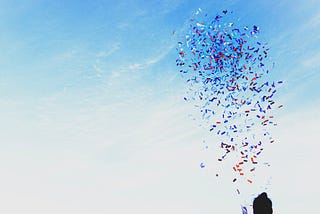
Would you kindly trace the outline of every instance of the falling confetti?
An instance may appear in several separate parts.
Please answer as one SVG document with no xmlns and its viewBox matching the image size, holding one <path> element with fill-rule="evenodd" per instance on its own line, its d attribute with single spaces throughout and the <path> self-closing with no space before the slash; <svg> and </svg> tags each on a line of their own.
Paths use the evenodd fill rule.
<svg viewBox="0 0 320 214">
<path fill-rule="evenodd" d="M 182 40 L 178 42 L 177 48 L 178 56 L 175 63 L 186 80 L 187 90 L 184 100 L 193 104 L 201 115 L 203 123 L 211 134 L 218 136 L 219 142 L 214 143 L 224 152 L 216 159 L 219 163 L 231 156 L 235 157 L 232 169 L 234 176 L 233 183 L 237 182 L 241 178 L 249 184 L 254 183 L 253 174 L 259 164 L 259 156 L 263 153 L 265 144 L 275 142 L 267 130 L 272 126 L 277 126 L 271 110 L 282 108 L 284 105 L 277 105 L 273 99 L 278 87 L 284 81 L 270 81 L 268 77 L 269 71 L 268 66 L 268 43 L 257 40 L 260 30 L 258 26 L 237 26 L 237 22 L 223 22 L 224 18 L 232 13 L 224 9 L 221 15 L 217 15 L 208 21 L 200 21 L 195 18 L 190 20 L 189 31 Z M 196 13 L 197 17 L 203 11 L 199 9 Z M 199 166 L 204 169 L 204 162 Z"/>
</svg>

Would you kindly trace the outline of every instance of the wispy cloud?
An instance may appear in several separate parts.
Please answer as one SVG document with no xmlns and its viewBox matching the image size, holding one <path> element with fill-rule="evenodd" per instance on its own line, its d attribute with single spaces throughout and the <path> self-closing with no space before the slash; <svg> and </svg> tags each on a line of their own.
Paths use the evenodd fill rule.
<svg viewBox="0 0 320 214">
<path fill-rule="evenodd" d="M 158 63 L 167 56 L 174 47 L 175 46 L 171 45 L 166 48 L 159 54 L 150 58 L 148 58 L 144 60 L 141 61 L 143 62 L 136 62 L 132 64 L 121 67 L 116 70 L 113 71 L 111 76 L 114 77 L 118 77 L 122 75 L 123 74 L 137 72 L 135 71 L 147 69 L 152 66 Z"/>
<path fill-rule="evenodd" d="M 162 1 L 161 2 L 160 6 L 161 10 L 160 8 L 161 13 L 166 14 L 171 12 L 175 10 L 183 1 L 179 0 L 164 0 Z"/>
<path fill-rule="evenodd" d="M 320 53 L 316 53 L 315 55 L 307 58 L 302 61 L 303 65 L 307 67 L 308 68 L 319 68 L 320 64 Z"/>
<path fill-rule="evenodd" d="M 174 47 L 174 45 L 171 45 L 169 46 L 163 51 L 158 55 L 152 58 L 146 60 L 145 64 L 147 65 L 145 66 L 149 66 L 157 63 L 167 56 Z"/>
<path fill-rule="evenodd" d="M 317 14 L 315 15 L 311 18 L 309 20 L 306 24 L 306 27 L 313 28 L 319 27 L 320 23 L 320 14 Z"/>
<path fill-rule="evenodd" d="M 105 50 L 100 51 L 95 55 L 99 58 L 105 58 L 111 55 L 115 52 L 121 48 L 121 44 L 120 42 L 116 42 L 114 43 L 113 43 L 111 47 Z"/>
</svg>

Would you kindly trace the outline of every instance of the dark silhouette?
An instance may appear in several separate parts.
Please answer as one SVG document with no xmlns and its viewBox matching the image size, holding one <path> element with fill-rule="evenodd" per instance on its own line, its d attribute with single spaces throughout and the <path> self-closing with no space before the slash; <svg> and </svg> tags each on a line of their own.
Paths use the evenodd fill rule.
<svg viewBox="0 0 320 214">
<path fill-rule="evenodd" d="M 263 192 L 258 197 L 254 199 L 253 204 L 253 213 L 256 214 L 272 214 L 273 212 L 272 205 L 272 201 L 268 198 L 267 193 Z"/>
</svg>

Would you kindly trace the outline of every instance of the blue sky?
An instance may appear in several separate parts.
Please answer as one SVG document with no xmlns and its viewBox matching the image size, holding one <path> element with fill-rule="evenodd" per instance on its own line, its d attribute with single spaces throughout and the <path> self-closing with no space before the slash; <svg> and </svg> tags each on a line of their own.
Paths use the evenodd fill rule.
<svg viewBox="0 0 320 214">
<path fill-rule="evenodd" d="M 268 191 L 278 213 L 293 213 L 310 212 L 316 210 L 315 199 L 320 192 L 316 178 L 319 159 L 319 114 L 320 20 L 320 4 L 317 0 L 297 1 L 282 0 L 278 1 L 231 0 L 193 1 L 170 0 L 156 1 L 52 1 L 30 0 L 26 1 L 0 1 L 0 116 L 0 188 L 1 212 L 6 213 L 92 213 L 96 214 L 109 213 L 121 214 L 129 212 L 140 213 L 240 213 L 240 204 L 244 200 L 236 197 L 230 180 L 216 179 L 211 169 L 200 169 L 199 163 L 205 159 L 209 161 L 213 157 L 203 149 L 202 140 L 207 133 L 187 116 L 195 109 L 183 102 L 185 85 L 175 65 L 177 43 L 186 33 L 188 22 L 199 8 L 212 16 L 224 9 L 232 10 L 239 23 L 245 25 L 258 25 L 261 30 L 260 38 L 269 42 L 271 61 L 276 63 L 269 79 L 283 80 L 285 83 L 276 97 L 285 107 L 278 115 L 279 126 L 272 132 L 278 143 L 265 151 L 265 158 L 273 163 L 267 174 L 273 176 Z M 255 186 L 254 190 L 261 191 L 263 187 Z"/>
</svg>

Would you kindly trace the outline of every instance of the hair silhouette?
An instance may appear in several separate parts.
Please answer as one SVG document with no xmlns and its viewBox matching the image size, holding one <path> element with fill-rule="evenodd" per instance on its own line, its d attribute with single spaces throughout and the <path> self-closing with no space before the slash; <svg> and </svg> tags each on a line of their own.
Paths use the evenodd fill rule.
<svg viewBox="0 0 320 214">
<path fill-rule="evenodd" d="M 256 214 L 272 214 L 273 212 L 272 205 L 272 201 L 268 198 L 267 193 L 264 192 L 259 195 L 259 196 L 254 199 L 253 204 L 253 213 Z"/>
</svg>

